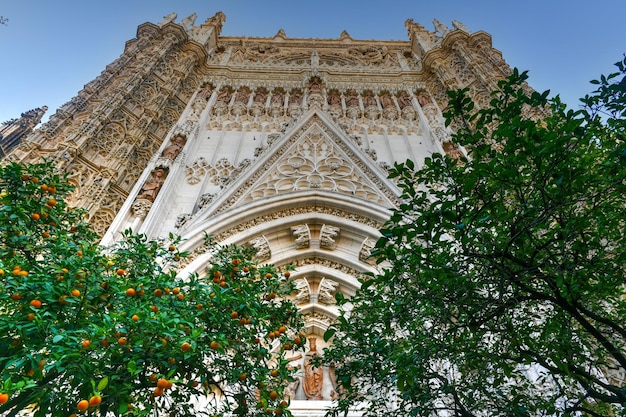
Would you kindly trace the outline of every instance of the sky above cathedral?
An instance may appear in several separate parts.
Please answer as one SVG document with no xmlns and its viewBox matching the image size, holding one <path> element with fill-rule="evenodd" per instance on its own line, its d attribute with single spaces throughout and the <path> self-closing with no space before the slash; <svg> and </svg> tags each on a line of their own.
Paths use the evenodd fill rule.
<svg viewBox="0 0 626 417">
<path fill-rule="evenodd" d="M 578 107 L 578 99 L 593 89 L 589 81 L 615 70 L 614 64 L 626 51 L 626 32 L 623 21 L 626 14 L 626 0 L 585 1 L 581 0 L 530 0 L 514 2 L 505 0 L 318 0 L 311 2 L 296 0 L 110 0 L 106 1 L 48 0 L 0 0 L 0 15 L 9 19 L 8 24 L 0 26 L 0 122 L 17 117 L 23 112 L 46 104 L 49 109 L 44 121 L 123 52 L 126 41 L 135 37 L 137 26 L 146 22 L 158 23 L 167 13 L 178 12 L 177 22 L 194 12 L 198 13 L 197 25 L 221 10 L 226 16 L 222 36 L 272 37 L 282 28 L 291 38 L 338 38 L 344 29 L 355 39 L 408 40 L 404 20 L 411 18 L 429 30 L 434 30 L 433 19 L 437 19 L 451 28 L 452 19 L 460 21 L 471 31 L 485 31 L 492 35 L 493 45 L 510 65 L 530 72 L 529 84 L 538 91 L 551 90 L 551 96 L 558 94 L 571 107 Z"/>
</svg>

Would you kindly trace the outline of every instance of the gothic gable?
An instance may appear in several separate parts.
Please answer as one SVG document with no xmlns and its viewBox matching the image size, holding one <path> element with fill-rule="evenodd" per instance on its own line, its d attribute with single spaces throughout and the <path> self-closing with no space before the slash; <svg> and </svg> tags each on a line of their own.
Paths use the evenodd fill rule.
<svg viewBox="0 0 626 417">
<path fill-rule="evenodd" d="M 386 179 L 386 174 L 377 168 L 368 155 L 362 150 L 338 127 L 323 113 L 316 108 L 303 115 L 284 135 L 268 145 L 262 156 L 241 173 L 237 180 L 227 184 L 223 192 L 212 201 L 198 217 L 204 217 L 221 213 L 232 207 L 238 207 L 262 200 L 293 194 L 319 193 L 340 194 L 369 202 L 387 208 L 393 208 L 397 203 L 397 190 L 394 184 Z"/>
</svg>

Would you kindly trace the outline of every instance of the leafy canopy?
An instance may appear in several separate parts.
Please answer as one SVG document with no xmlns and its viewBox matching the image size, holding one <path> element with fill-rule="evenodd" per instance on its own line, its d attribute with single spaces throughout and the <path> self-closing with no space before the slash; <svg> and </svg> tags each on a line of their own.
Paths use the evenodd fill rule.
<svg viewBox="0 0 626 417">
<path fill-rule="evenodd" d="M 178 416 L 216 415 L 222 412 L 247 415 L 287 412 L 282 393 L 286 382 L 294 380 L 284 358 L 287 350 L 302 348 L 294 343 L 302 324 L 296 307 L 284 298 L 292 289 L 288 271 L 281 272 L 270 265 L 256 265 L 251 250 L 236 247 L 214 248 L 215 253 L 203 279 L 194 274 L 183 278 L 177 275 L 177 262 L 187 255 L 178 250 L 179 240 L 172 236 L 165 246 L 127 231 L 116 247 L 104 249 L 98 246 L 96 235 L 84 220 L 82 211 L 69 208 L 63 198 L 72 190 L 65 180 L 54 173 L 50 164 L 26 166 L 10 164 L 0 168 L 0 378 L 0 415 L 12 416 L 28 408 L 35 416 L 108 415 L 139 416 L 172 413 Z"/>
<path fill-rule="evenodd" d="M 626 403 L 624 377 L 626 370 L 626 304 L 624 297 L 626 254 L 626 155 L 624 110 L 626 105 L 626 60 L 617 64 L 619 71 L 594 82 L 599 88 L 582 100 L 586 108 L 579 111 L 568 110 L 557 98 L 531 91 L 525 84 L 526 74 L 516 71 L 500 83 L 487 109 L 477 109 L 465 90 L 451 93 L 446 118 L 457 129 L 452 140 L 469 150 L 469 159 L 454 160 L 436 153 L 417 169 L 412 161 L 395 165 L 390 174 L 402 191 L 402 202 L 382 230 L 376 253 L 383 272 L 366 279 L 327 338 L 334 335 L 334 346 L 326 352 L 326 360 L 342 362 L 336 370 L 344 392 L 331 415 L 362 405 L 367 415 L 537 416 L 573 415 L 580 411 L 593 416 L 624 415 Z"/>
</svg>

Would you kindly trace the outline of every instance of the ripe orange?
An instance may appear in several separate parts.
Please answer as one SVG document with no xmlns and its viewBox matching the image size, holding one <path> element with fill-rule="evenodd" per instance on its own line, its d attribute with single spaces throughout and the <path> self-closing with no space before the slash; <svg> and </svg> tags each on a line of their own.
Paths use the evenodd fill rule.
<svg viewBox="0 0 626 417">
<path fill-rule="evenodd" d="M 285 271 L 284 274 L 285 277 L 288 278 L 290 277 L 290 273 L 289 271 Z"/>
<path fill-rule="evenodd" d="M 78 402 L 77 407 L 79 411 L 85 411 L 87 410 L 89 406 L 89 402 L 86 400 L 82 400 Z"/>
<path fill-rule="evenodd" d="M 28 271 L 24 270 L 20 270 L 18 275 L 21 276 L 28 276 Z"/>
<path fill-rule="evenodd" d="M 27 316 L 28 321 L 34 321 L 36 317 L 34 313 L 29 313 Z"/>
<path fill-rule="evenodd" d="M 270 374 L 272 377 L 276 377 L 278 374 L 278 370 L 274 369 L 272 369 L 270 373 Z"/>
<path fill-rule="evenodd" d="M 22 297 L 19 293 L 15 293 L 11 295 L 11 299 L 15 300 L 16 301 L 21 300 L 22 298 Z"/>
<path fill-rule="evenodd" d="M 158 387 L 154 389 L 153 394 L 154 397 L 159 397 L 163 395 L 163 389 Z"/>
<path fill-rule="evenodd" d="M 278 396 L 277 392 L 275 391 L 271 391 L 269 394 L 269 398 L 272 400 L 276 400 Z"/>
<path fill-rule="evenodd" d="M 41 216 L 37 213 L 33 213 L 32 215 L 31 213 L 31 218 L 34 220 L 39 220 Z"/>
<path fill-rule="evenodd" d="M 163 295 L 163 291 L 160 289 L 155 289 L 153 295 L 156 297 L 161 297 Z"/>
<path fill-rule="evenodd" d="M 131 319 L 136 322 L 138 322 L 140 318 L 139 317 L 139 316 L 135 314 L 135 315 L 132 316 Z"/>
<path fill-rule="evenodd" d="M 31 306 L 38 309 L 39 308 L 41 308 L 42 304 L 41 300 L 35 299 L 30 302 L 30 306 Z"/>
<path fill-rule="evenodd" d="M 219 347 L 219 343 L 215 341 L 212 341 L 210 344 L 210 348 L 214 350 L 217 350 Z"/>
<path fill-rule="evenodd" d="M 177 298 L 179 301 L 183 301 L 184 300 L 184 296 L 183 294 L 179 294 L 178 293 Z"/>
<path fill-rule="evenodd" d="M 118 344 L 122 346 L 126 345 L 127 343 L 127 341 L 126 337 L 120 337 L 118 340 Z"/>
<path fill-rule="evenodd" d="M 86 339 L 87 340 L 83 340 L 81 343 L 82 348 L 86 349 L 90 347 L 91 345 L 91 344 L 90 340 Z"/>
<path fill-rule="evenodd" d="M 42 235 L 43 238 L 49 238 L 51 236 L 49 232 L 43 232 Z"/>
<path fill-rule="evenodd" d="M 300 345 L 302 343 L 302 339 L 298 336 L 297 335 L 294 339 L 294 343 L 298 345 Z"/>
<path fill-rule="evenodd" d="M 167 379 L 161 378 L 162 379 L 158 379 L 157 384 L 157 388 L 164 389 L 168 388 L 169 382 Z"/>
<path fill-rule="evenodd" d="M 170 245 L 168 249 L 168 250 L 173 252 L 174 250 L 175 252 L 176 248 L 174 245 Z"/>
<path fill-rule="evenodd" d="M 247 374 L 245 373 L 241 373 L 239 376 L 239 380 L 243 381 L 247 378 Z"/>
<path fill-rule="evenodd" d="M 117 275 L 118 275 L 122 276 L 126 274 L 126 271 L 123 269 L 119 269 L 116 271 Z"/>
<path fill-rule="evenodd" d="M 71 295 L 75 297 L 81 296 L 80 295 L 80 291 L 76 289 L 74 289 L 71 291 Z"/>
<path fill-rule="evenodd" d="M 273 277 L 273 274 L 269 273 L 266 273 L 266 278 L 268 278 L 268 279 Z"/>
<path fill-rule="evenodd" d="M 128 288 L 125 292 L 127 296 L 131 296 L 131 297 L 136 295 L 136 290 L 133 288 Z"/>
<path fill-rule="evenodd" d="M 279 327 L 278 332 L 282 334 L 283 333 L 285 333 L 287 329 L 286 328 L 285 326 L 280 326 L 280 329 Z"/>
<path fill-rule="evenodd" d="M 196 308 L 197 310 L 201 310 L 203 308 L 203 304 L 199 303 L 197 305 L 196 303 Z"/>
<path fill-rule="evenodd" d="M 181 348 L 184 351 L 182 352 L 187 352 L 191 349 L 191 345 L 187 342 L 183 342 L 185 343 L 182 343 Z"/>
<path fill-rule="evenodd" d="M 238 317 L 238 312 L 236 311 L 232 311 L 231 314 L 231 319 L 237 319 Z"/>
<path fill-rule="evenodd" d="M 0 393 L 0 404 L 4 404 L 8 401 L 9 397 L 9 395 L 5 393 Z"/>
<path fill-rule="evenodd" d="M 101 403 L 102 399 L 101 396 L 97 395 L 93 396 L 89 399 L 89 405 L 93 407 L 97 407 Z"/>
<path fill-rule="evenodd" d="M 153 305 L 151 307 L 151 311 L 155 313 L 158 312 L 159 308 Z"/>
<path fill-rule="evenodd" d="M 46 203 L 47 206 L 53 207 L 57 205 L 57 201 L 54 199 L 49 199 Z"/>
<path fill-rule="evenodd" d="M 179 294 L 180 292 L 180 288 L 178 287 L 176 287 L 172 289 L 172 293 L 175 295 Z"/>
</svg>

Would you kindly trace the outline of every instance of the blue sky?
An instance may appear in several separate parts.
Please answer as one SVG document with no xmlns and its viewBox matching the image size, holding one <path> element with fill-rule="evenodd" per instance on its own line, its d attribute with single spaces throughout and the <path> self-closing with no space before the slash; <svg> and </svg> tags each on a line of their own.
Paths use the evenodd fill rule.
<svg viewBox="0 0 626 417">
<path fill-rule="evenodd" d="M 450 27 L 453 19 L 461 21 L 472 31 L 484 30 L 492 35 L 494 47 L 502 52 L 504 59 L 512 66 L 529 71 L 531 86 L 540 91 L 551 89 L 551 95 L 559 94 L 572 108 L 578 105 L 577 99 L 593 89 L 589 81 L 614 70 L 613 64 L 626 52 L 626 0 L 584 1 L 580 0 L 476 1 L 464 0 L 318 0 L 314 2 L 269 0 L 110 0 L 106 1 L 50 0 L 0 0 L 0 15 L 9 19 L 8 26 L 0 26 L 0 122 L 19 116 L 22 112 L 44 105 L 49 106 L 48 116 L 74 95 L 123 52 L 125 42 L 135 36 L 137 26 L 145 22 L 158 23 L 164 15 L 174 11 L 178 13 L 178 21 L 193 12 L 198 14 L 197 24 L 221 10 L 227 15 L 222 34 L 229 36 L 271 37 L 282 27 L 290 38 L 337 38 L 344 29 L 355 39 L 407 40 L 404 21 L 410 17 L 432 31 L 434 17 Z"/>
</svg>

